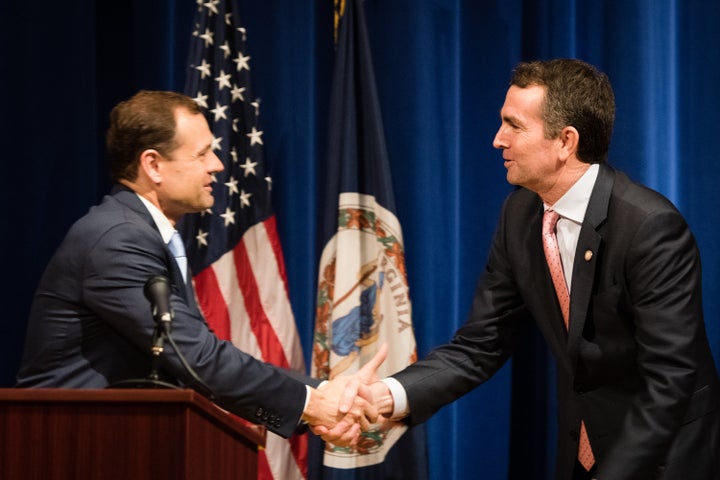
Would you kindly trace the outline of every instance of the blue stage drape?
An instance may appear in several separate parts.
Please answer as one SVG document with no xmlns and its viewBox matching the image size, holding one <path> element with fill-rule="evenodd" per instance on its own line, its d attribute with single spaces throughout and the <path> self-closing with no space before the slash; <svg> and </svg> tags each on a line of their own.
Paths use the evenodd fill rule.
<svg viewBox="0 0 720 480">
<path fill-rule="evenodd" d="M 556 57 L 580 57 L 607 72 L 615 88 L 618 113 L 609 162 L 669 197 L 685 215 L 700 244 L 704 270 L 704 298 L 707 327 L 716 359 L 720 357 L 720 198 L 716 191 L 720 177 L 714 140 L 720 128 L 720 2 L 697 0 L 365 0 L 365 9 L 391 166 L 399 219 L 403 227 L 419 357 L 448 338 L 467 316 L 476 279 L 483 267 L 500 204 L 509 190 L 500 154 L 491 146 L 511 69 L 520 60 Z M 195 1 L 158 0 L 154 1 L 46 0 L 0 3 L 0 90 L 3 94 L 0 129 L 4 155 L 1 193 L 6 217 L 0 238 L 6 280 L 2 295 L 0 387 L 12 386 L 20 359 L 26 319 L 32 294 L 43 268 L 69 226 L 109 189 L 102 149 L 109 108 L 141 88 L 183 90 Z M 318 221 L 322 173 L 318 170 L 325 155 L 330 80 L 333 59 L 332 0 L 238 0 L 246 26 L 255 93 L 260 97 L 266 157 L 275 170 L 273 187 L 293 306 L 308 365 L 311 351 L 319 248 Z M 531 331 L 521 352 L 492 380 L 440 412 L 427 423 L 430 478 L 458 479 L 551 478 L 554 450 L 553 368 L 541 340 Z"/>
</svg>

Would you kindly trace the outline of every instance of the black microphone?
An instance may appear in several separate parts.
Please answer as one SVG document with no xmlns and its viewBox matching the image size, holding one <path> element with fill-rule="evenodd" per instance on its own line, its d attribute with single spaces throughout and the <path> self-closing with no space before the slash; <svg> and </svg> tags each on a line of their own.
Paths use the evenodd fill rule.
<svg viewBox="0 0 720 480">
<path fill-rule="evenodd" d="M 148 377 L 153 384 L 159 383 L 158 365 L 159 356 L 163 351 L 163 337 L 165 337 L 172 346 L 184 368 L 194 380 L 196 389 L 212 400 L 216 397 L 207 385 L 197 374 L 187 362 L 170 334 L 171 325 L 173 314 L 170 304 L 170 296 L 171 290 L 170 283 L 167 277 L 160 275 L 149 277 L 144 287 L 144 294 L 151 304 L 153 317 L 157 325 L 155 332 L 152 350 L 153 356 L 153 369 Z M 161 382 L 163 387 L 178 388 L 173 385 Z"/>
<path fill-rule="evenodd" d="M 144 295 L 150 301 L 152 308 L 153 316 L 157 324 L 162 327 L 168 335 L 170 332 L 173 315 L 170 305 L 170 282 L 165 276 L 157 275 L 149 278 L 144 287 Z"/>
</svg>

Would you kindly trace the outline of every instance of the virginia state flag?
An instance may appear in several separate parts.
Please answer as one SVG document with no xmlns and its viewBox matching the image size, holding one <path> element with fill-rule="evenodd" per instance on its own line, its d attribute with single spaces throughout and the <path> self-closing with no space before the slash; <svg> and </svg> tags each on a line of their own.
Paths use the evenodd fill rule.
<svg viewBox="0 0 720 480">
<path fill-rule="evenodd" d="M 323 238 L 326 243 L 320 259 L 312 369 L 313 376 L 326 379 L 355 372 L 374 355 L 382 343 L 387 342 L 390 347 L 388 357 L 378 373 L 382 377 L 400 370 L 417 359 L 401 227 L 395 214 L 395 204 L 388 158 L 367 33 L 361 0 L 340 0 L 337 47 L 331 94 L 329 144 L 326 171 L 325 213 L 322 220 Z M 338 479 L 422 479 L 427 477 L 426 445 L 423 426 L 408 431 L 404 424 L 394 423 L 365 433 L 356 447 L 339 447 L 326 442 L 322 449 L 322 466 L 316 466 L 317 458 L 310 459 L 311 478 Z"/>
</svg>

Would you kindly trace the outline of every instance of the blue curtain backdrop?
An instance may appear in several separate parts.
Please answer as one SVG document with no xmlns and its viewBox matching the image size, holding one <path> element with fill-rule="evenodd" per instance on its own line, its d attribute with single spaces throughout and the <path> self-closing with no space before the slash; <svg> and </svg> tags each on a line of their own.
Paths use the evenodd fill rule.
<svg viewBox="0 0 720 480">
<path fill-rule="evenodd" d="M 668 196 L 685 214 L 700 244 L 704 269 L 704 299 L 707 324 L 716 359 L 720 359 L 720 198 L 715 191 L 720 179 L 715 142 L 720 126 L 720 2 L 695 0 L 576 0 L 365 0 L 365 6 L 400 220 L 403 226 L 419 356 L 450 337 L 466 317 L 477 275 L 482 270 L 501 201 L 509 191 L 501 157 L 491 146 L 510 71 L 519 60 L 555 57 L 580 57 L 608 72 L 617 96 L 617 122 L 610 155 L 611 164 Z M 0 387 L 11 387 L 18 367 L 31 296 L 42 270 L 70 224 L 108 191 L 102 140 L 111 106 L 142 88 L 183 90 L 194 2 L 169 0 L 109 2 L 88 0 L 0 2 L 0 89 L 3 99 L 0 110 L 3 163 L 0 192 L 6 217 L 0 237 L 5 276 L 0 325 Z M 273 170 L 275 200 L 295 315 L 309 365 L 318 262 L 319 162 L 325 155 L 329 90 L 332 56 L 332 0 L 237 0 L 247 29 L 255 93 L 260 96 L 266 155 Z M 550 478 L 554 448 L 553 370 L 541 341 L 533 331 L 525 341 L 524 350 L 491 381 L 437 414 L 427 425 L 431 478 L 458 479 Z"/>
</svg>

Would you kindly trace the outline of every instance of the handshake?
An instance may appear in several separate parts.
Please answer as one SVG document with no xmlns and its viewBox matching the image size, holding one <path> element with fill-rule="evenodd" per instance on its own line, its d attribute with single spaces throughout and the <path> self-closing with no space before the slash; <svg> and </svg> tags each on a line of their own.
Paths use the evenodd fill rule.
<svg viewBox="0 0 720 480">
<path fill-rule="evenodd" d="M 310 398 L 301 418 L 310 425 L 311 431 L 325 440 L 339 446 L 345 446 L 357 443 L 361 432 L 369 430 L 373 426 L 387 421 L 392 414 L 394 405 L 393 398 L 388 388 L 378 377 L 376 372 L 387 356 L 388 346 L 384 344 L 375 356 L 354 375 L 340 376 L 322 384 L 316 389 L 310 389 Z"/>
</svg>

